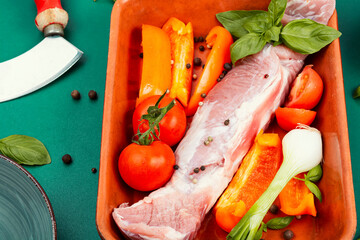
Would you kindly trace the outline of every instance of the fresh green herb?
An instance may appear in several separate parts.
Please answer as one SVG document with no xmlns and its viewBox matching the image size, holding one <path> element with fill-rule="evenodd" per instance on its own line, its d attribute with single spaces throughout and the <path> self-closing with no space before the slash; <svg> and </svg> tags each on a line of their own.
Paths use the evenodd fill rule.
<svg viewBox="0 0 360 240">
<path fill-rule="evenodd" d="M 285 217 L 281 217 L 270 219 L 267 223 L 261 222 L 261 226 L 260 227 L 256 233 L 254 237 L 254 240 L 258 240 L 261 239 L 262 235 L 262 232 L 267 232 L 267 229 L 279 230 L 284 228 L 288 226 L 292 221 L 295 218 L 292 216 L 289 216 Z"/>
<path fill-rule="evenodd" d="M 143 115 L 140 119 L 140 125 L 142 124 L 142 120 L 147 120 L 149 124 L 149 128 L 146 132 L 142 133 L 140 132 L 139 127 L 137 134 L 133 137 L 138 136 L 139 138 L 137 141 L 133 139 L 132 141 L 140 145 L 149 145 L 155 140 L 155 136 L 158 140 L 160 137 L 160 128 L 159 124 L 160 122 L 166 114 L 175 104 L 175 100 L 173 100 L 166 106 L 162 108 L 158 108 L 161 101 L 164 97 L 166 93 L 166 91 L 158 100 L 155 105 L 156 106 L 150 106 L 147 111 L 148 114 Z"/>
<path fill-rule="evenodd" d="M 294 218 L 293 216 L 288 216 L 286 217 L 281 217 L 270 219 L 266 224 L 267 228 L 273 229 L 276 230 L 282 229 L 288 226 Z"/>
<path fill-rule="evenodd" d="M 360 96 L 360 86 L 359 86 L 354 90 L 353 95 L 354 100 L 355 98 L 359 98 Z"/>
<path fill-rule="evenodd" d="M 341 36 L 340 32 L 328 26 L 321 24 L 309 19 L 303 19 L 299 20 L 295 20 L 288 23 L 282 30 L 280 35 L 282 40 L 286 46 L 292 49 L 297 52 L 304 54 L 312 54 L 319 51 L 324 47 L 329 44 L 334 40 Z"/>
<path fill-rule="evenodd" d="M 275 46 L 283 43 L 288 47 L 293 50 L 303 54 L 311 54 L 318 51 L 330 43 L 341 35 L 339 31 L 327 26 L 308 19 L 294 20 L 290 22 L 285 26 L 281 25 L 281 20 L 285 12 L 287 0 L 272 0 L 268 7 L 268 11 L 230 11 L 219 13 L 216 16 L 219 22 L 237 39 L 231 47 L 231 57 L 233 64 L 240 59 L 249 55 L 254 54 L 262 50 L 267 42 Z"/>
<path fill-rule="evenodd" d="M 322 169 L 320 164 L 315 167 L 311 169 L 308 173 L 304 175 L 305 179 L 294 177 L 295 179 L 300 180 L 305 182 L 305 184 L 309 189 L 319 200 L 321 203 L 322 199 L 321 192 L 319 188 L 312 182 L 316 182 L 320 180 L 322 176 Z"/>
<path fill-rule="evenodd" d="M 266 190 L 242 218 L 239 222 L 228 235 L 226 239 L 233 239 L 252 240 L 256 236 L 264 217 L 280 192 L 293 177 L 300 173 L 308 171 L 318 165 L 322 159 L 322 141 L 320 132 L 316 129 L 305 126 L 303 128 L 295 129 L 287 133 L 284 137 L 282 142 L 283 152 L 283 163 L 269 186 Z"/>
<path fill-rule="evenodd" d="M 27 136 L 23 135 L 12 135 L 2 139 L 0 139 L 0 153 L 12 159 L 20 164 L 29 165 L 42 165 L 51 163 L 51 159 L 49 154 L 45 146 L 38 140 L 32 137 Z"/>
</svg>

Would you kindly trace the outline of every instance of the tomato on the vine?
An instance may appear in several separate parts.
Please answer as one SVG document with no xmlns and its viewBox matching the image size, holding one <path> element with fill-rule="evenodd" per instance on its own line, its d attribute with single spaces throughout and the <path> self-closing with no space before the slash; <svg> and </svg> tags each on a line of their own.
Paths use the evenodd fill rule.
<svg viewBox="0 0 360 240">
<path fill-rule="evenodd" d="M 181 140 L 185 133 L 186 129 L 186 115 L 184 109 L 181 104 L 177 101 L 175 101 L 175 105 L 168 111 L 159 124 L 160 132 L 159 139 L 170 146 L 177 144 Z M 142 116 L 148 113 L 149 107 L 154 106 L 159 99 L 160 95 L 154 95 L 142 101 L 136 108 L 134 112 L 132 121 L 134 134 L 138 134 L 138 128 L 141 134 L 145 132 L 149 129 L 149 124 L 147 120 L 140 120 Z M 164 107 L 170 103 L 173 99 L 165 95 L 163 99 L 159 102 L 159 108 Z M 152 136 L 155 138 L 157 136 Z"/>
<path fill-rule="evenodd" d="M 305 109 L 289 108 L 286 107 L 282 108 L 279 107 L 275 112 L 276 117 L 278 125 L 283 129 L 287 131 L 289 131 L 296 128 L 299 124 L 310 125 L 314 120 L 317 112 Z"/>
<path fill-rule="evenodd" d="M 289 95 L 285 103 L 285 107 L 294 108 L 300 108 L 309 110 L 313 108 L 317 105 L 321 98 L 323 91 L 323 82 L 321 78 L 317 72 L 312 69 L 312 65 L 307 65 L 303 70 L 297 77 L 292 85 Z"/>
<path fill-rule="evenodd" d="M 171 148 L 166 144 L 160 141 L 155 141 L 148 145 L 140 145 L 136 143 L 132 143 L 125 148 L 120 155 L 118 163 L 118 169 L 123 180 L 131 187 L 140 191 L 149 191 L 154 190 L 164 185 L 169 180 L 173 173 L 175 162 L 175 157 Z"/>
</svg>

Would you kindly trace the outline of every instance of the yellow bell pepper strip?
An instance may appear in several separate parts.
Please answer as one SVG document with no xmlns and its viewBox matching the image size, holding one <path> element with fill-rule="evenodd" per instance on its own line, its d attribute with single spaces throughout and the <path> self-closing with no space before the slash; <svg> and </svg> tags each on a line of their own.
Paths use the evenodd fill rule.
<svg viewBox="0 0 360 240">
<path fill-rule="evenodd" d="M 282 148 L 281 141 L 278 135 L 274 133 L 269 133 L 263 134 L 261 131 L 256 138 L 253 145 L 243 160 L 242 164 L 227 188 L 219 199 L 214 208 L 214 211 L 217 224 L 225 231 L 230 232 L 233 228 L 268 187 L 273 179 L 281 164 L 282 160 Z"/>
<path fill-rule="evenodd" d="M 231 62 L 230 55 L 230 47 L 233 42 L 231 34 L 224 28 L 219 26 L 214 26 L 210 31 L 206 38 L 206 44 L 212 48 L 210 53 L 206 61 L 204 71 L 203 71 L 190 99 L 189 103 L 186 109 L 187 116 L 191 116 L 195 114 L 200 102 L 203 101 L 203 96 L 206 96 L 211 89 L 213 88 L 217 81 L 224 68 L 223 67 L 225 63 Z"/>
<path fill-rule="evenodd" d="M 314 201 L 314 196 L 305 184 L 305 182 L 297 179 L 293 178 L 288 183 L 279 195 L 280 204 L 281 206 L 280 210 L 286 214 L 294 216 L 297 215 L 303 215 L 307 214 L 315 217 L 317 213 Z M 304 173 L 299 173 L 296 177 L 300 178 L 304 178 Z"/>
<path fill-rule="evenodd" d="M 136 105 L 146 98 L 155 95 L 162 95 L 166 90 L 170 88 L 171 80 L 171 54 L 170 41 L 168 35 L 160 28 L 149 25 L 144 24 L 142 27 L 142 36 L 143 58 L 142 74 L 138 99 L 136 101 Z"/>
<path fill-rule="evenodd" d="M 182 104 L 185 108 L 187 106 L 190 97 L 192 81 L 193 60 L 194 56 L 194 51 L 193 28 L 190 22 L 186 25 L 181 21 L 175 17 L 171 17 L 164 25 L 162 28 L 167 34 L 169 37 L 171 45 L 171 59 L 173 60 L 172 69 L 172 78 L 170 92 L 169 96 L 172 98 L 177 98 Z"/>
</svg>

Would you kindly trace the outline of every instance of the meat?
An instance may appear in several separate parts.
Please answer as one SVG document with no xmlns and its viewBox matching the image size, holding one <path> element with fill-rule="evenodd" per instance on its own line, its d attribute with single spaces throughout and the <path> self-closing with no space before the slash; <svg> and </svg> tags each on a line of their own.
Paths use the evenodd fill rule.
<svg viewBox="0 0 360 240">
<path fill-rule="evenodd" d="M 266 128 L 270 121 L 275 110 L 283 101 L 291 82 L 302 67 L 306 56 L 294 52 L 283 46 L 274 47 L 268 44 L 260 53 L 246 58 L 237 66 L 230 71 L 223 80 L 213 88 L 206 98 L 203 105 L 198 110 L 186 135 L 177 148 L 175 154 L 179 168 L 166 186 L 153 192 L 142 200 L 130 206 L 123 204 L 114 210 L 113 217 L 120 229 L 129 237 L 133 239 L 172 239 L 193 239 L 204 218 L 230 181 L 248 150 L 254 138 L 259 131 Z M 334 11 L 335 2 L 327 0 L 289 0 L 284 22 L 295 18 L 312 17 L 326 23 Z M 205 170 L 195 174 L 194 169 L 205 165 Z M 210 136 L 211 140 L 209 144 L 203 144 Z M 225 125 L 224 120 L 229 120 L 229 124 Z M 322 2 L 326 2 L 326 8 Z"/>
</svg>

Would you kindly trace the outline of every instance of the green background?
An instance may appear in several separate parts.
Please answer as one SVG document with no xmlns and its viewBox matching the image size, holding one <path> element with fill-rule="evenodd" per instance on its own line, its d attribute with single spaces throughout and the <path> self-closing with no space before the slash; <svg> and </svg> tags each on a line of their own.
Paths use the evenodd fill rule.
<svg viewBox="0 0 360 240">
<path fill-rule="evenodd" d="M 110 20 L 111 11 L 113 4 L 113 0 L 63 0 L 62 5 L 68 11 L 70 18 L 65 33 L 65 38 L 85 53 L 75 66 L 56 81 L 38 91 L 18 99 L 0 104 L 0 138 L 15 134 L 22 134 L 34 137 L 42 141 L 47 147 L 52 158 L 52 163 L 48 165 L 39 167 L 26 167 L 29 171 L 40 183 L 48 195 L 54 210 L 57 223 L 58 239 L 99 239 L 95 223 L 96 200 L 97 196 L 98 173 L 92 173 L 91 168 L 98 168 L 100 152 L 103 104 L 105 84 Z M 357 215 L 360 216 L 360 175 L 356 170 L 360 168 L 360 151 L 358 139 L 360 132 L 359 124 L 360 116 L 360 99 L 353 100 L 352 95 L 354 88 L 360 85 L 360 46 L 358 42 L 360 25 L 360 1 L 356 0 L 337 1 L 337 8 L 339 20 L 339 29 L 343 34 L 340 40 L 341 44 L 348 122 L 355 194 L 357 205 Z M 10 59 L 28 50 L 42 40 L 42 35 L 36 28 L 34 24 L 36 9 L 33 1 L 16 1 L 0 0 L 0 62 Z M 73 163 L 69 165 L 62 164 L 61 157 L 68 152 L 73 158 Z M 81 101 L 74 101 L 70 96 L 70 92 L 75 89 L 79 90 L 82 95 Z M 89 90 L 97 91 L 99 98 L 95 101 L 91 101 L 87 95 Z M 359 237 L 360 229 L 358 225 L 356 237 Z"/>
</svg>

